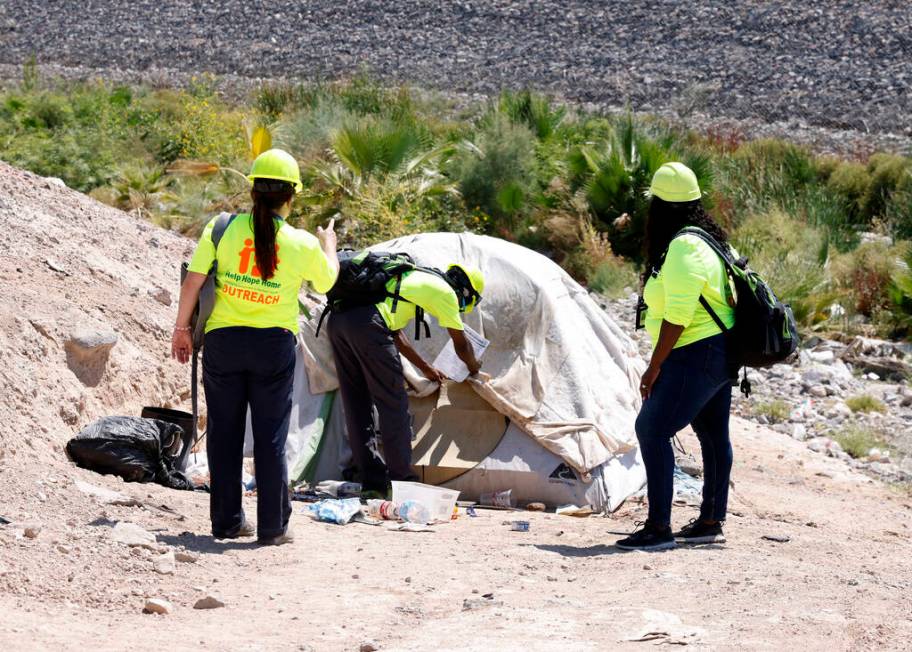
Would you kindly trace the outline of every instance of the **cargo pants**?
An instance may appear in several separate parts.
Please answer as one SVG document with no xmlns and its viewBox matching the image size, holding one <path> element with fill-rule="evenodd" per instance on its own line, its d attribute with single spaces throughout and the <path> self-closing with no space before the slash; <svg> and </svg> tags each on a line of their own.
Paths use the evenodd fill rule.
<svg viewBox="0 0 912 652">
<path fill-rule="evenodd" d="M 412 457 L 412 430 L 402 365 L 392 332 L 374 306 L 365 306 L 329 314 L 328 330 L 337 370 L 348 435 L 354 462 L 357 467 L 364 490 L 386 493 L 389 480 L 413 481 L 418 478 L 411 469 Z M 372 407 L 377 409 L 379 431 L 386 465 L 381 462 L 370 449 L 370 443 L 376 435 Z"/>
</svg>

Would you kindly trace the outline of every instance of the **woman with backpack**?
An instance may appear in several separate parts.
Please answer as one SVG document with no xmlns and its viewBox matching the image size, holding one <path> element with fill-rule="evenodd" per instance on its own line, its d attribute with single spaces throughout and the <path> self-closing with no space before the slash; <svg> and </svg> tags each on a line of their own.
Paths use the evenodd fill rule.
<svg viewBox="0 0 912 652">
<path fill-rule="evenodd" d="M 686 227 L 697 227 L 727 248 L 727 233 L 706 213 L 701 201 L 702 194 L 693 171 L 679 162 L 664 164 L 653 176 L 646 232 L 647 265 L 644 277 L 645 326 L 653 343 L 652 357 L 639 385 L 643 401 L 636 423 L 636 432 L 647 475 L 648 518 L 637 531 L 615 544 L 623 550 L 658 550 L 676 547 L 676 542 L 686 544 L 725 542 L 721 524 L 725 520 L 732 455 L 729 431 L 732 380 L 725 334 L 706 306 L 714 312 L 727 330 L 735 323 L 734 301 L 725 263 L 700 235 L 678 233 Z M 699 517 L 674 534 L 670 528 L 675 460 L 671 440 L 676 433 L 690 424 L 700 441 L 704 470 L 704 488 Z"/>
<path fill-rule="evenodd" d="M 181 290 L 178 314 L 172 337 L 172 357 L 185 364 L 192 353 L 191 318 L 207 274 L 215 267 L 216 287 L 214 309 L 206 322 L 203 352 L 203 379 L 207 408 L 207 451 L 210 473 L 210 514 L 214 538 L 236 538 L 255 534 L 242 508 L 242 460 L 248 408 L 252 427 L 257 487 L 257 534 L 260 545 L 278 545 L 292 541 L 288 526 L 291 511 L 285 453 L 291 408 L 299 308 L 298 295 L 304 281 L 309 281 L 317 292 L 326 293 L 339 275 L 335 234 L 332 223 L 324 230 L 318 227 L 316 236 L 287 224 L 294 194 L 302 189 L 298 164 L 290 154 L 273 148 L 257 156 L 250 171 L 252 210 L 232 216 L 214 237 L 218 217 L 209 222 L 204 229 Z"/>
</svg>

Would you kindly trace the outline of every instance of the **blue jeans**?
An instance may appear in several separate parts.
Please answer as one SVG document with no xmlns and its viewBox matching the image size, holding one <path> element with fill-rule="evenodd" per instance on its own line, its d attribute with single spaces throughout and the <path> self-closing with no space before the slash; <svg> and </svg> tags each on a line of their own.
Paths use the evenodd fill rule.
<svg viewBox="0 0 912 652">
<path fill-rule="evenodd" d="M 690 423 L 701 445 L 704 470 L 704 483 L 700 517 L 709 520 L 725 520 L 730 474 L 733 456 L 729 433 L 731 386 L 724 335 L 720 334 L 674 349 L 662 365 L 651 394 L 644 402 L 636 421 L 636 432 L 647 475 L 649 521 L 660 526 L 670 525 L 673 494 L 674 454 L 670 439 Z"/>
<path fill-rule="evenodd" d="M 234 536 L 246 520 L 242 505 L 242 463 L 248 404 L 250 408 L 257 487 L 257 531 L 260 538 L 274 537 L 286 532 L 291 513 L 285 452 L 292 402 L 296 338 L 288 329 L 280 328 L 225 327 L 210 331 L 205 337 L 203 351 L 203 380 L 208 411 L 207 428 L 207 453 L 210 471 L 210 512 L 213 536 Z"/>
</svg>

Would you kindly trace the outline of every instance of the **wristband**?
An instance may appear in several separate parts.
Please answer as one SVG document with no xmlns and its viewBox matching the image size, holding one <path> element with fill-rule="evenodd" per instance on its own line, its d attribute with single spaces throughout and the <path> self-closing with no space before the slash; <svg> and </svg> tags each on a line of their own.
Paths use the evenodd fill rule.
<svg viewBox="0 0 912 652">
<path fill-rule="evenodd" d="M 192 328 L 188 326 L 184 327 L 174 326 L 174 331 L 185 332 L 190 332 Z"/>
</svg>

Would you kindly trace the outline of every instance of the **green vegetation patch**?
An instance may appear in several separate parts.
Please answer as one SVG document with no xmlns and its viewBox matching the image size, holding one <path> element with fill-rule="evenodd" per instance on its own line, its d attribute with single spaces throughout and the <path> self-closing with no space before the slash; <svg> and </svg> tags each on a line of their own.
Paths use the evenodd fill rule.
<svg viewBox="0 0 912 652">
<path fill-rule="evenodd" d="M 888 447 L 884 433 L 878 429 L 858 424 L 851 424 L 830 433 L 830 437 L 841 445 L 843 450 L 855 459 L 866 457 L 872 448 L 884 449 Z"/>
<path fill-rule="evenodd" d="M 882 413 L 886 411 L 886 406 L 881 400 L 869 394 L 862 394 L 846 399 L 845 403 L 853 412 L 860 413 L 866 413 L 877 412 Z"/>
</svg>

